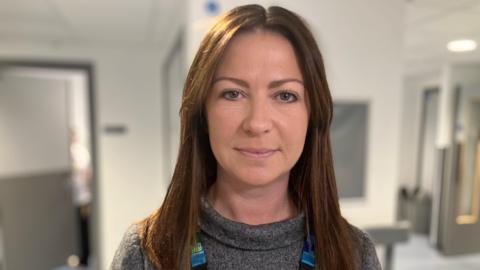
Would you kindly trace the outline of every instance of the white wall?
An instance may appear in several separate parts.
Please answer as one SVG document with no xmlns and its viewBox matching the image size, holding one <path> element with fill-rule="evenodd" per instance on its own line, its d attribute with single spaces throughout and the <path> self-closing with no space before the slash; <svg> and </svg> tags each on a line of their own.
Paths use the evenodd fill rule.
<svg viewBox="0 0 480 270">
<path fill-rule="evenodd" d="M 87 73 L 83 70 L 64 70 L 56 68 L 23 67 L 8 67 L 5 72 L 9 74 L 16 74 L 25 78 L 34 78 L 47 80 L 61 81 L 66 91 L 67 98 L 68 122 L 69 129 L 73 129 L 75 132 L 78 140 L 89 150 L 90 142 L 89 132 L 90 127 L 89 110 L 88 112 L 89 104 L 88 82 Z"/>
<path fill-rule="evenodd" d="M 0 179 L 5 179 L 37 174 L 57 172 L 64 172 L 69 170 L 68 130 L 67 125 L 67 107 L 65 101 L 67 97 L 67 82 L 63 80 L 30 77 L 11 71 L 5 71 L 0 74 Z"/>
<path fill-rule="evenodd" d="M 275 4 L 284 6 L 296 12 L 305 18 L 316 36 L 325 59 L 328 79 L 335 100 L 369 101 L 370 109 L 367 170 L 366 198 L 362 200 L 343 200 L 341 204 L 344 215 L 353 223 L 362 227 L 393 222 L 395 218 L 396 200 L 399 173 L 398 164 L 400 133 L 401 88 L 403 38 L 404 2 L 400 0 L 388 1 L 373 0 L 368 2 L 354 1 L 310 1 L 304 0 L 294 1 L 248 1 L 222 0 L 218 2 L 221 9 L 225 11 L 237 5 L 255 2 L 265 5 Z M 204 1 L 189 0 L 187 21 L 187 57 L 190 63 L 206 30 L 211 23 L 212 17 L 205 12 Z"/>
<path fill-rule="evenodd" d="M 95 92 L 97 115 L 98 161 L 98 199 L 100 216 L 99 233 L 101 269 L 107 269 L 123 234 L 130 223 L 144 217 L 160 205 L 166 188 L 166 181 L 162 176 L 164 160 L 162 155 L 163 147 L 160 142 L 163 135 L 160 104 L 161 94 L 160 70 L 162 59 L 161 52 L 154 48 L 136 47 L 128 48 L 113 48 L 109 46 L 80 45 L 67 43 L 54 45 L 40 42 L 18 42 L 3 40 L 0 44 L 0 59 L 20 59 L 76 62 L 91 62 L 95 69 Z M 125 135 L 114 136 L 103 133 L 102 128 L 109 123 L 123 123 L 129 128 Z"/>
</svg>

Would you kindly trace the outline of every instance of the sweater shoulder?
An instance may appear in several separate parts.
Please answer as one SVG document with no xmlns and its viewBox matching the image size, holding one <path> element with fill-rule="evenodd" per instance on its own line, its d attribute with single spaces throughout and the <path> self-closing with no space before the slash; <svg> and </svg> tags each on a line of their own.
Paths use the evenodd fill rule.
<svg viewBox="0 0 480 270">
<path fill-rule="evenodd" d="M 361 270 L 381 270 L 381 266 L 379 262 L 374 243 L 369 235 L 365 232 L 354 226 L 351 226 L 353 233 L 358 240 L 358 249 L 360 262 L 359 265 Z"/>
<path fill-rule="evenodd" d="M 149 270 L 153 268 L 146 267 L 149 266 L 145 264 L 145 260 L 141 243 L 141 239 L 139 231 L 139 224 L 133 224 L 128 228 L 124 234 L 119 246 L 117 249 L 110 267 L 110 270 L 142 270 L 147 269 Z"/>
</svg>

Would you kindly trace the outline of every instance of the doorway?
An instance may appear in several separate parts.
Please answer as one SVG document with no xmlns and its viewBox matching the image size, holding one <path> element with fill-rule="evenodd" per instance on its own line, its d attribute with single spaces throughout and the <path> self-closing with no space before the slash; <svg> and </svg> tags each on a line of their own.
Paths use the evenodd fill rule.
<svg viewBox="0 0 480 270">
<path fill-rule="evenodd" d="M 454 93 L 452 115 L 452 145 L 446 150 L 446 169 L 444 173 L 441 207 L 442 211 L 441 218 L 441 224 L 439 232 L 439 248 L 445 255 L 454 255 L 474 253 L 480 252 L 480 244 L 476 239 L 480 234 L 479 206 L 480 200 L 480 189 L 479 166 L 480 152 L 479 148 L 480 130 L 480 84 L 467 81 L 456 85 Z"/>
<path fill-rule="evenodd" d="M 96 241 L 98 218 L 97 199 L 97 145 L 95 126 L 94 68 L 90 63 L 60 63 L 13 61 L 0 61 L 0 143 L 2 150 L 0 154 L 0 212 L 1 220 L 0 229 L 3 233 L 3 253 L 1 265 L 6 269 L 53 269 L 66 265 L 74 266 L 83 263 L 90 269 L 95 269 L 97 264 L 98 245 Z M 84 181 L 79 181 L 81 173 Z M 88 261 L 85 257 L 88 252 Z"/>
</svg>

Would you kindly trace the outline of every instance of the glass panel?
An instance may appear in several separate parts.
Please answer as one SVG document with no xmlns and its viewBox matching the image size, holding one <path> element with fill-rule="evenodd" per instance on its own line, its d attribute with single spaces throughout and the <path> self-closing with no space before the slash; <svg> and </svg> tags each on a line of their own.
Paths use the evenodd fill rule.
<svg viewBox="0 0 480 270">
<path fill-rule="evenodd" d="M 340 198 L 353 198 L 364 197 L 365 187 L 367 151 L 366 151 L 368 123 L 368 104 L 356 102 L 357 103 L 336 103 L 334 106 L 334 115 L 331 129 L 332 147 L 338 190 Z"/>
</svg>

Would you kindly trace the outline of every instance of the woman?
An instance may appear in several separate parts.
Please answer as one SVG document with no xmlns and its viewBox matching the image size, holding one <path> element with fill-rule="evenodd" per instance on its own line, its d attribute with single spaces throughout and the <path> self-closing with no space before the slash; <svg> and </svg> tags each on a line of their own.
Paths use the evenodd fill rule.
<svg viewBox="0 0 480 270">
<path fill-rule="evenodd" d="M 312 35 L 301 18 L 288 10 L 278 7 L 263 8 L 257 5 L 248 5 L 235 8 L 221 17 L 204 38 L 187 76 L 181 110 L 181 141 L 178 159 L 172 180 L 161 208 L 141 222 L 128 230 L 114 258 L 111 269 L 335 269 L 342 270 L 365 269 L 380 269 L 373 245 L 366 235 L 350 225 L 340 214 L 330 145 L 329 128 L 332 116 L 332 102 L 325 74 L 322 57 Z"/>
</svg>

